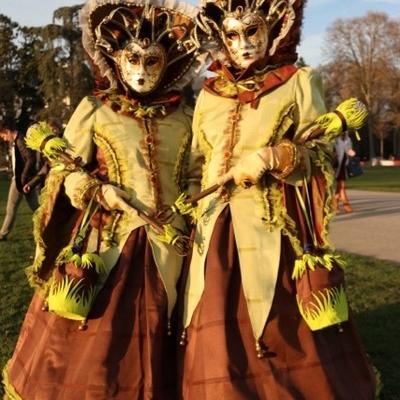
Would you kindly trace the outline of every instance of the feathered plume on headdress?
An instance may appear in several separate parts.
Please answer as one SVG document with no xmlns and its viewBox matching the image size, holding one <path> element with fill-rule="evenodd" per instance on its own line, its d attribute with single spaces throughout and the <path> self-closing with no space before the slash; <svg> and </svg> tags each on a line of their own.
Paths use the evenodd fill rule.
<svg viewBox="0 0 400 400">
<path fill-rule="evenodd" d="M 290 63 L 294 63 L 298 58 L 296 49 L 300 41 L 301 29 L 304 8 L 306 0 L 217 0 L 215 1 L 203 1 L 202 8 L 196 19 L 196 24 L 197 28 L 194 34 L 197 41 L 207 42 L 212 45 L 207 46 L 213 51 L 213 44 L 221 48 L 222 34 L 222 23 L 225 18 L 234 15 L 238 8 L 242 9 L 244 14 L 256 14 L 264 18 L 269 28 L 269 39 L 270 43 L 267 56 L 269 65 L 280 65 Z"/>
<path fill-rule="evenodd" d="M 196 61 L 198 45 L 191 33 L 198 10 L 191 6 L 184 3 L 177 3 L 173 0 L 147 0 L 143 2 L 139 0 L 89 0 L 81 11 L 81 23 L 83 34 L 83 45 L 99 75 L 109 81 L 107 91 L 111 92 L 118 89 L 118 79 L 113 58 L 113 53 L 123 48 L 130 41 L 139 41 L 145 40 L 162 45 L 166 52 L 167 58 L 167 65 L 164 77 L 160 85 L 161 90 L 173 89 L 184 86 L 190 82 L 192 75 L 189 70 L 194 70 L 199 67 Z"/>
</svg>

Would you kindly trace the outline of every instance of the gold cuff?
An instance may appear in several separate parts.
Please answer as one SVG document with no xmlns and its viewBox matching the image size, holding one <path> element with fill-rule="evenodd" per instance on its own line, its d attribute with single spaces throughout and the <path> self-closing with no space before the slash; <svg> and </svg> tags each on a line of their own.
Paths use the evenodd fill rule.
<svg viewBox="0 0 400 400">
<path fill-rule="evenodd" d="M 94 178 L 89 180 L 79 189 L 78 189 L 76 194 L 74 197 L 75 203 L 80 207 L 78 208 L 84 209 L 96 193 L 102 184 L 103 183 L 99 180 Z"/>
<path fill-rule="evenodd" d="M 274 150 L 281 153 L 277 156 L 279 162 L 276 168 L 271 173 L 274 177 L 280 180 L 283 180 L 287 177 L 292 174 L 294 170 L 298 167 L 299 163 L 299 150 L 297 146 L 292 142 L 288 140 L 284 140 L 278 144 Z M 285 152 L 285 155 L 281 152 Z M 288 157 L 284 156 L 287 154 Z"/>
</svg>

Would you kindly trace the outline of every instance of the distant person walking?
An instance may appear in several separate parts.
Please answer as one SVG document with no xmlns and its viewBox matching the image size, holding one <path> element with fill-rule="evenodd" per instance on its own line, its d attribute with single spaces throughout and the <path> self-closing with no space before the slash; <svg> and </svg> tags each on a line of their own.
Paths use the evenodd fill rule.
<svg viewBox="0 0 400 400">
<path fill-rule="evenodd" d="M 347 132 L 339 136 L 335 145 L 335 151 L 337 159 L 336 180 L 335 207 L 337 213 L 341 212 L 340 211 L 340 203 L 344 204 L 343 205 L 343 209 L 345 213 L 352 213 L 352 208 L 346 192 L 345 182 L 348 177 L 347 172 L 347 166 L 349 162 L 349 157 L 354 157 L 356 154 L 353 148 L 352 141 Z"/>
<path fill-rule="evenodd" d="M 14 224 L 18 207 L 24 196 L 28 204 L 33 212 L 38 206 L 38 194 L 37 190 L 30 190 L 26 187 L 24 193 L 24 187 L 36 174 L 36 154 L 25 146 L 24 135 L 7 129 L 0 132 L 0 137 L 4 140 L 8 141 L 11 145 L 10 154 L 11 152 L 12 176 L 9 189 L 6 210 L 6 214 L 0 232 L 0 241 L 6 240 Z"/>
</svg>

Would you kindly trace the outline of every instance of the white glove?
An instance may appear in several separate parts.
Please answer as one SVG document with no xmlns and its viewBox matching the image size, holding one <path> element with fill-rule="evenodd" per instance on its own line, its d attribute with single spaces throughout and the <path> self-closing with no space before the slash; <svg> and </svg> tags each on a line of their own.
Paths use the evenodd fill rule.
<svg viewBox="0 0 400 400">
<path fill-rule="evenodd" d="M 129 194 L 121 189 L 113 185 L 109 184 L 102 184 L 98 193 L 96 199 L 105 209 L 110 211 L 114 210 L 118 210 L 123 211 L 129 214 L 133 214 L 138 215 L 138 211 L 127 202 L 130 198 Z"/>
<path fill-rule="evenodd" d="M 288 141 L 285 141 L 276 146 L 267 146 L 260 149 L 239 160 L 240 161 L 216 182 L 221 185 L 227 183 L 229 180 L 234 179 L 236 185 L 245 185 L 256 184 L 267 171 L 279 173 L 285 173 L 293 171 L 296 162 L 295 152 L 296 154 L 295 146 Z"/>
</svg>

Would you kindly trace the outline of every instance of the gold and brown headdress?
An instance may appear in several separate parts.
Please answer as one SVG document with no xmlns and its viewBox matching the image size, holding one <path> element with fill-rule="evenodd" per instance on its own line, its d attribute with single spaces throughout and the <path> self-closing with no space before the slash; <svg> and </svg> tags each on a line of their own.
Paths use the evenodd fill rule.
<svg viewBox="0 0 400 400">
<path fill-rule="evenodd" d="M 122 85 L 115 63 L 114 54 L 123 48 L 130 42 L 136 42 L 142 45 L 146 42 L 161 45 L 165 51 L 166 59 L 166 69 L 162 80 L 159 85 L 160 91 L 165 91 L 184 87 L 189 83 L 193 75 L 192 71 L 199 67 L 196 60 L 198 45 L 192 34 L 197 9 L 185 3 L 177 3 L 172 0 L 148 0 L 144 1 L 136 0 L 89 0 L 81 11 L 81 23 L 83 34 L 83 45 L 95 69 L 96 74 L 107 81 L 107 91 L 112 92 L 117 90 Z"/>
<path fill-rule="evenodd" d="M 268 59 L 268 65 L 279 65 L 293 63 L 297 60 L 297 54 L 296 49 L 300 41 L 300 34 L 305 0 L 218 0 L 214 1 L 204 1 L 200 12 L 196 20 L 197 29 L 196 32 L 197 39 L 205 43 L 205 47 L 214 40 L 214 43 L 218 44 L 220 49 L 223 41 L 223 21 L 227 18 L 231 17 L 236 18 L 243 18 L 251 16 L 255 16 L 263 18 L 266 23 L 268 30 L 268 49 L 266 55 Z"/>
</svg>

